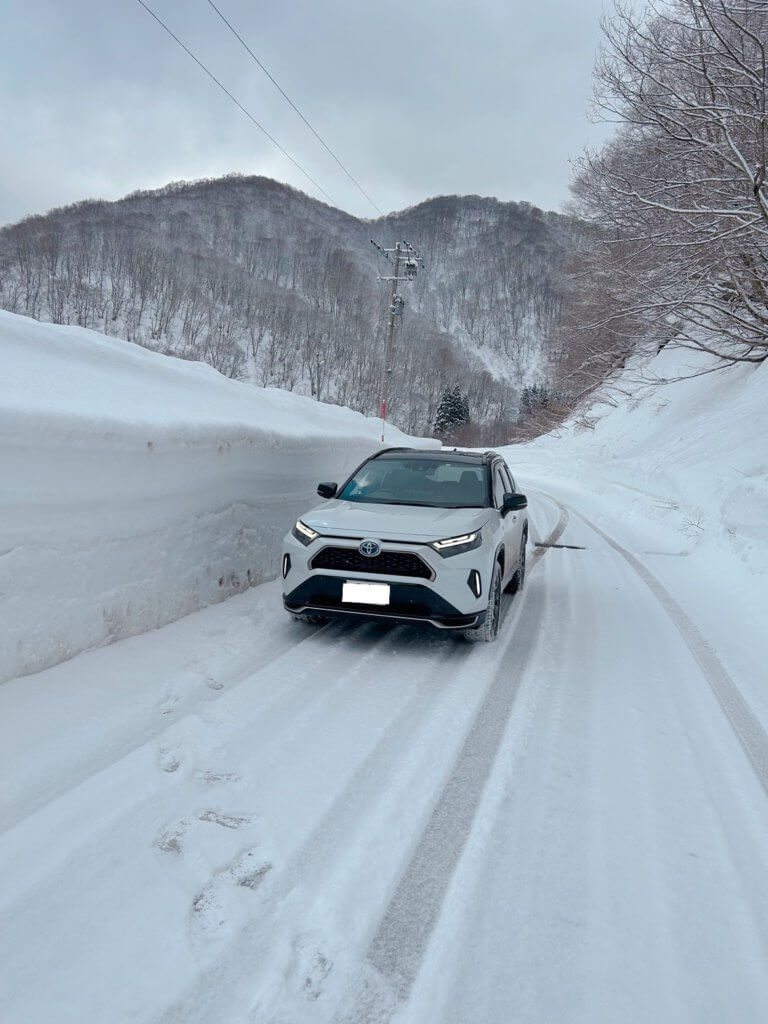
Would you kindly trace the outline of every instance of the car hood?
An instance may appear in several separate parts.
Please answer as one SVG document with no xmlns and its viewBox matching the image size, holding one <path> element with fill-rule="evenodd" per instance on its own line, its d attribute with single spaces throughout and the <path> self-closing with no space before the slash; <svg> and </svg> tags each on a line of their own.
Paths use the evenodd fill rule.
<svg viewBox="0 0 768 1024">
<path fill-rule="evenodd" d="M 393 539 L 415 539 L 436 540 L 475 531 L 488 521 L 490 511 L 486 508 L 468 508 L 450 509 L 351 502 L 333 499 L 301 516 L 302 521 L 319 533 L 329 536 L 367 537 L 380 540 Z"/>
</svg>

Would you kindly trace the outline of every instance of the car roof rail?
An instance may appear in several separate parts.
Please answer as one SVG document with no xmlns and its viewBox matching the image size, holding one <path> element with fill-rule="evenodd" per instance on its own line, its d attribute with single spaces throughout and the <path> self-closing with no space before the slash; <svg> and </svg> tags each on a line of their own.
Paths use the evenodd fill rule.
<svg viewBox="0 0 768 1024">
<path fill-rule="evenodd" d="M 370 456 L 368 461 L 387 454 L 399 452 L 422 454 L 433 457 L 448 456 L 454 453 L 465 457 L 488 461 L 495 457 L 501 458 L 498 452 L 492 450 L 482 451 L 465 449 L 457 447 L 445 447 L 438 449 L 409 447 L 405 446 L 395 446 L 382 449 Z"/>
<path fill-rule="evenodd" d="M 399 447 L 390 447 L 382 449 L 374 453 L 372 458 L 380 457 L 379 456 L 393 452 L 404 452 L 415 451 L 416 449 L 409 447 L 401 446 Z"/>
</svg>

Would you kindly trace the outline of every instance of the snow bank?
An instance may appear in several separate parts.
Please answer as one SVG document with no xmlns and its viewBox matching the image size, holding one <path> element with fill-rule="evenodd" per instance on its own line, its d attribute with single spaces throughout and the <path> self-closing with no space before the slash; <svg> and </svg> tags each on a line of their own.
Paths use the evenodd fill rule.
<svg viewBox="0 0 768 1024">
<path fill-rule="evenodd" d="M 337 479 L 378 446 L 379 422 L 353 412 L 273 389 L 261 389 L 229 380 L 204 364 L 184 362 L 84 329 L 43 324 L 5 312 L 0 314 L 0 681 L 47 667 L 91 647 L 158 626 L 277 574 L 280 539 L 296 515 L 312 501 L 317 480 Z M 388 443 L 413 443 L 389 427 Z"/>
<path fill-rule="evenodd" d="M 727 652 L 726 666 L 738 679 L 764 679 L 768 647 L 768 365 L 736 367 L 697 377 L 689 376 L 708 367 L 707 361 L 691 352 L 665 350 L 653 360 L 629 366 L 603 399 L 559 430 L 532 443 L 508 447 L 504 452 L 524 487 L 543 490 L 581 510 L 634 554 L 683 606 L 716 651 Z M 768 715 L 768 690 L 760 684 L 746 694 L 752 705 Z M 671 379 L 685 375 L 690 379 L 650 387 L 641 381 L 653 377 Z"/>
<path fill-rule="evenodd" d="M 625 514 L 639 523 L 655 522 L 676 541 L 678 550 L 703 556 L 725 551 L 753 577 L 768 574 L 768 365 L 744 366 L 692 377 L 712 364 L 690 352 L 666 349 L 651 361 L 631 365 L 608 393 L 609 401 L 601 400 L 562 429 L 526 445 L 508 448 L 510 461 L 535 476 L 557 474 L 559 480 L 570 478 L 582 485 L 587 480 L 597 494 L 622 493 Z M 689 379 L 649 386 L 642 381 L 653 379 L 673 380 L 684 375 Z"/>
</svg>

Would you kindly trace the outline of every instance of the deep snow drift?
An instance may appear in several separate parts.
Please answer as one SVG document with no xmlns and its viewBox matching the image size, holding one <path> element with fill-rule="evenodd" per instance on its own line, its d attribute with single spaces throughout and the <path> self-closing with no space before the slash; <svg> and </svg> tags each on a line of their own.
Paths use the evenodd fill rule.
<svg viewBox="0 0 768 1024">
<path fill-rule="evenodd" d="M 158 626 L 276 574 L 280 539 L 292 520 L 312 499 L 315 482 L 352 467 L 378 445 L 379 421 L 274 389 L 261 389 L 229 380 L 204 364 L 180 361 L 80 328 L 46 325 L 0 310 L 0 681 L 44 668 L 90 647 Z M 389 443 L 409 443 L 403 434 L 389 427 Z"/>
</svg>

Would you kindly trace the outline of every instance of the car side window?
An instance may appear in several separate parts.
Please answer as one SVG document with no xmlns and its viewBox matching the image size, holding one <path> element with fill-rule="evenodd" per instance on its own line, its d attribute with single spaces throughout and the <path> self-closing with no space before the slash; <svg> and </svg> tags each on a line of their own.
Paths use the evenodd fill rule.
<svg viewBox="0 0 768 1024">
<path fill-rule="evenodd" d="M 493 490 L 494 504 L 497 509 L 501 509 L 503 505 L 504 494 L 506 489 L 505 484 L 502 478 L 499 466 L 498 465 L 494 467 L 493 478 Z"/>
<path fill-rule="evenodd" d="M 507 493 L 512 493 L 516 492 L 516 488 L 515 483 L 508 470 L 505 466 L 501 466 L 501 472 L 503 481 L 504 481 Z"/>
</svg>

